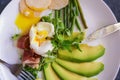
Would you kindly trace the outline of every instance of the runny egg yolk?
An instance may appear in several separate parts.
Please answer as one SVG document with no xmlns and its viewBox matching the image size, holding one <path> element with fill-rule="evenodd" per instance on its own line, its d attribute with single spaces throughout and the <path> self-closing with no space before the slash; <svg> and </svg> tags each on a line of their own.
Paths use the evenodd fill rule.
<svg viewBox="0 0 120 80">
<path fill-rule="evenodd" d="M 41 30 L 43 31 L 36 31 L 36 35 L 34 39 L 36 43 L 37 41 L 38 45 L 39 47 L 41 43 L 45 41 L 48 35 L 48 32 L 45 30 Z"/>
<path fill-rule="evenodd" d="M 40 19 L 39 17 L 35 18 L 37 17 L 31 18 L 25 17 L 24 15 L 20 14 L 19 13 L 16 19 L 15 23 L 19 30 L 20 28 L 21 32 L 23 35 L 28 33 L 32 25 L 37 23 L 41 20 Z"/>
</svg>

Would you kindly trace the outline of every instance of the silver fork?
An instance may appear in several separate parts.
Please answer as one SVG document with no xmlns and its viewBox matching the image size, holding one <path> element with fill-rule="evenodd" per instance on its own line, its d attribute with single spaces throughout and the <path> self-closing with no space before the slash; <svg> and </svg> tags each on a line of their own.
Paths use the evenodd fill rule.
<svg viewBox="0 0 120 80">
<path fill-rule="evenodd" d="M 35 80 L 35 78 L 32 74 L 27 71 L 25 71 L 25 70 L 22 66 L 22 64 L 12 64 L 12 65 L 7 63 L 7 62 L 4 61 L 0 59 L 0 63 L 1 63 L 9 68 L 12 74 L 14 74 L 18 79 L 19 80 Z"/>
</svg>

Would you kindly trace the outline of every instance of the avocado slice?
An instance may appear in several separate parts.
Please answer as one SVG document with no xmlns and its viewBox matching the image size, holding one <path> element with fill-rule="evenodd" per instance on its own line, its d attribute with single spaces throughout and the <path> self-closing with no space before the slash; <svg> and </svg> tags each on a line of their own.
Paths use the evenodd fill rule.
<svg viewBox="0 0 120 80">
<path fill-rule="evenodd" d="M 82 41 L 85 37 L 85 32 L 74 32 L 73 34 L 69 36 L 65 36 L 65 38 L 64 36 L 65 40 L 69 40 L 72 41 L 76 39 L 79 39 L 77 40 Z"/>
<path fill-rule="evenodd" d="M 52 66 L 54 70 L 59 76 L 61 79 L 62 80 L 98 80 L 95 78 L 88 78 L 77 74 L 72 72 L 65 69 L 55 62 L 54 63 L 53 61 Z"/>
<path fill-rule="evenodd" d="M 52 68 L 51 65 L 51 63 L 47 63 L 49 64 L 45 64 L 43 71 L 44 71 L 45 80 L 60 80 L 60 79 L 56 74 Z"/>
<path fill-rule="evenodd" d="M 73 48 L 72 51 L 73 52 L 71 52 L 67 50 L 59 49 L 58 52 L 58 57 L 62 59 L 74 62 L 86 62 L 95 60 L 100 57 L 104 55 L 105 51 L 105 48 L 101 45 L 93 46 L 89 46 L 86 44 L 80 44 L 80 49 L 83 51 L 79 51 L 78 49 Z"/>
<path fill-rule="evenodd" d="M 94 76 L 98 74 L 102 71 L 104 70 L 104 64 L 100 62 L 89 62 L 79 63 L 71 62 L 63 60 L 57 58 L 56 61 L 57 63 L 66 69 L 70 71 L 78 74 L 83 76 L 90 77 Z"/>
</svg>

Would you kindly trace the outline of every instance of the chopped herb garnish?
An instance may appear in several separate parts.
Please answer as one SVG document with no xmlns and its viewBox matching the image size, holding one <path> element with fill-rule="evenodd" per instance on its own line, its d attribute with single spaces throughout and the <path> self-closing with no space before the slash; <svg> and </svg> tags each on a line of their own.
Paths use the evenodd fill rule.
<svg viewBox="0 0 120 80">
<path fill-rule="evenodd" d="M 13 40 L 17 40 L 20 36 L 20 34 L 16 34 L 11 37 L 12 39 Z"/>
</svg>

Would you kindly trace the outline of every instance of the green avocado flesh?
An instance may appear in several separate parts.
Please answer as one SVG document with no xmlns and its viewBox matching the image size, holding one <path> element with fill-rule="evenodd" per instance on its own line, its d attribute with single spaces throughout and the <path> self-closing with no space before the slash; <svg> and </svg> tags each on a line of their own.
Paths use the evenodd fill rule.
<svg viewBox="0 0 120 80">
<path fill-rule="evenodd" d="M 45 80 L 60 80 L 60 79 L 56 74 L 54 71 L 51 66 L 51 63 L 49 63 L 44 66 L 44 70 Z"/>
<path fill-rule="evenodd" d="M 104 64 L 100 62 L 89 62 L 79 63 L 71 62 L 63 60 L 57 58 L 56 61 L 57 63 L 66 69 L 70 71 L 78 74 L 83 76 L 90 77 L 94 76 L 98 74 L 102 71 L 104 70 Z"/>
<path fill-rule="evenodd" d="M 79 33 L 81 32 L 74 32 L 71 36 L 67 36 L 66 35 L 65 40 L 71 40 L 71 41 L 75 39 L 79 39 L 77 40 L 82 41 L 85 37 L 85 33 L 83 32 Z"/>
<path fill-rule="evenodd" d="M 65 50 L 59 49 L 58 52 L 58 57 L 62 59 L 74 62 L 86 62 L 95 60 L 100 57 L 104 55 L 105 51 L 105 48 L 101 45 L 93 46 L 89 46 L 86 44 L 80 44 L 80 49 L 83 51 L 78 51 L 80 50 L 74 48 L 73 47 L 72 52 L 68 51 L 69 50 Z"/>
<path fill-rule="evenodd" d="M 62 80 L 98 80 L 95 78 L 88 78 L 74 73 L 67 70 L 63 68 L 55 62 L 54 63 L 53 61 L 52 66 L 54 70 L 61 79 Z"/>
</svg>

